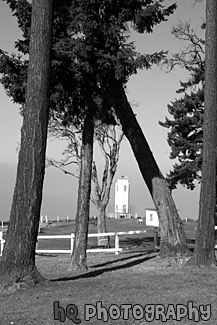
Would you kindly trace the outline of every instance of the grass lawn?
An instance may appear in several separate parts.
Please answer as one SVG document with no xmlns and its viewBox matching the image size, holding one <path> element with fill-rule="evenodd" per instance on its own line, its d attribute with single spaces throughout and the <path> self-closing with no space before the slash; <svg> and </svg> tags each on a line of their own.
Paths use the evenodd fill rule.
<svg viewBox="0 0 217 325">
<path fill-rule="evenodd" d="M 115 324 L 119 325 L 142 324 L 179 324 L 183 325 L 194 324 L 200 304 L 203 318 L 197 323 L 217 325 L 217 268 L 201 268 L 183 267 L 178 260 L 166 259 L 160 259 L 153 250 L 152 233 L 150 229 L 146 234 L 138 235 L 134 237 L 128 236 L 123 237 L 120 246 L 130 248 L 119 255 L 98 253 L 94 254 L 88 254 L 88 263 L 89 271 L 81 275 L 69 273 L 70 255 L 36 255 L 36 261 L 37 267 L 44 276 L 51 280 L 51 285 L 44 287 L 37 287 L 29 289 L 22 289 L 10 295 L 0 295 L 0 325 L 13 324 L 17 325 L 34 324 L 50 325 L 55 324 L 75 324 L 77 319 L 81 320 L 80 324 Z M 108 231 L 122 231 L 144 229 L 145 226 L 136 224 L 135 220 L 122 220 L 117 222 L 108 220 Z M 44 234 L 72 233 L 73 223 L 63 223 L 59 226 L 43 229 Z M 71 304 L 71 309 L 68 307 L 68 316 L 65 320 L 54 320 L 54 312 L 53 305 L 54 301 L 57 310 L 57 305 L 65 308 Z M 185 228 L 188 239 L 193 239 L 195 232 L 195 224 L 187 224 Z M 92 224 L 89 232 L 96 232 L 96 226 Z M 103 314 L 109 318 L 105 322 L 99 317 Z M 160 316 L 158 320 L 152 319 L 154 308 L 156 312 L 155 317 Z M 175 313 L 175 307 L 180 309 L 182 315 Z M 194 319 L 189 320 L 187 315 L 184 319 L 184 312 Z M 53 241 L 53 248 L 58 243 Z M 132 308 L 127 313 L 130 304 Z M 168 310 L 167 319 L 165 319 L 168 306 Z M 95 311 L 97 316 L 92 316 Z M 179 315 L 181 320 L 176 320 Z M 157 308 L 153 304 L 158 304 Z M 85 320 L 89 317 L 89 321 Z"/>
</svg>

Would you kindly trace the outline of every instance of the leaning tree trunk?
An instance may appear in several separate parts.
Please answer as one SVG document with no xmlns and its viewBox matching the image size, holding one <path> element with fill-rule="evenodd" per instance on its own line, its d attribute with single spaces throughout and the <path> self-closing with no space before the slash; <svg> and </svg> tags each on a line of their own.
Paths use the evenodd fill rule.
<svg viewBox="0 0 217 325">
<path fill-rule="evenodd" d="M 192 258 L 188 261 L 188 265 L 206 265 L 215 264 L 214 239 L 215 212 L 216 198 L 216 158 L 217 136 L 217 4 L 216 0 L 207 0 L 206 5 L 206 36 L 205 59 L 205 80 L 204 103 L 203 137 L 202 164 L 202 177 L 200 199 L 199 218 L 194 252 Z"/>
<path fill-rule="evenodd" d="M 114 108 L 117 116 L 121 123 L 124 132 L 129 141 L 140 169 L 142 175 L 152 197 L 159 217 L 161 242 L 160 243 L 160 253 L 162 257 L 170 256 L 174 256 L 178 254 L 189 254 L 186 239 L 183 228 L 182 223 L 176 208 L 172 197 L 166 182 L 156 162 L 144 135 L 129 103 L 122 85 L 120 82 L 114 80 L 109 86 L 104 86 L 104 94 L 110 103 Z"/>
<path fill-rule="evenodd" d="M 83 272 L 87 271 L 86 251 L 87 247 L 88 235 L 89 213 L 91 186 L 92 160 L 93 162 L 93 148 L 94 126 L 94 122 L 90 112 L 86 114 L 84 124 L 82 138 L 81 157 L 80 170 L 79 181 L 78 198 L 76 220 L 75 234 L 75 238 L 72 257 L 71 262 L 70 271 Z"/>
<path fill-rule="evenodd" d="M 52 14 L 53 0 L 32 0 L 32 20 L 28 77 L 26 101 L 23 116 L 23 125 L 21 131 L 21 143 L 18 162 L 16 181 L 14 192 L 9 225 L 6 242 L 2 258 L 0 264 L 1 283 L 16 282 L 27 282 L 30 284 L 35 284 L 44 280 L 37 270 L 35 263 L 35 250 L 38 231 L 45 166 L 45 157 L 47 133 L 49 98 L 50 60 L 51 39 L 52 25 Z"/>
</svg>

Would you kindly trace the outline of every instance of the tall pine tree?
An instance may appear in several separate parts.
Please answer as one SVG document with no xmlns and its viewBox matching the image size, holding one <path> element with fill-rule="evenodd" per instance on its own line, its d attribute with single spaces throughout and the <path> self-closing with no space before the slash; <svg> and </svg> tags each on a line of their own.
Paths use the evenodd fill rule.
<svg viewBox="0 0 217 325">
<path fill-rule="evenodd" d="M 214 0 L 208 0 L 206 3 L 206 35 L 205 58 L 205 77 L 204 100 L 203 136 L 202 159 L 202 176 L 199 209 L 199 215 L 195 246 L 194 252 L 192 257 L 188 263 L 188 265 L 205 265 L 216 264 L 214 246 L 214 220 L 216 200 L 216 159 L 217 137 L 217 2 Z"/>
<path fill-rule="evenodd" d="M 148 32 L 152 32 L 155 25 L 167 19 L 165 18 L 175 10 L 175 4 L 165 9 L 161 4 L 162 1 L 150 1 L 148 5 L 146 1 L 124 2 L 121 7 L 114 7 L 111 3 L 106 1 L 102 4 L 96 1 L 88 2 L 85 1 L 80 3 L 78 10 L 79 15 L 84 18 L 82 30 L 85 36 L 85 43 L 88 50 L 88 61 L 93 69 L 103 93 L 103 95 L 114 109 L 116 114 L 122 125 L 123 130 L 130 143 L 144 179 L 152 196 L 155 205 L 160 219 L 161 241 L 161 256 L 181 254 L 188 252 L 185 236 L 183 231 L 182 224 L 166 182 L 155 160 L 147 142 L 126 97 L 124 89 L 129 78 L 133 74 L 140 68 L 150 68 L 154 63 L 158 63 L 164 56 L 164 52 L 156 53 L 149 55 L 141 55 L 135 51 L 134 45 L 127 42 L 126 29 L 126 24 L 129 20 L 133 22 L 133 26 L 139 33 Z"/>
<path fill-rule="evenodd" d="M 52 22 L 53 0 L 32 0 L 32 14 L 30 44 L 30 53 L 26 96 L 26 100 L 23 109 L 23 125 L 21 131 L 21 142 L 19 154 L 16 181 L 14 192 L 6 243 L 0 263 L 1 285 L 18 283 L 36 284 L 44 280 L 38 271 L 35 265 L 35 250 L 38 231 L 45 166 L 45 157 L 47 134 L 49 99 L 50 67 L 50 60 L 52 33 Z"/>
</svg>

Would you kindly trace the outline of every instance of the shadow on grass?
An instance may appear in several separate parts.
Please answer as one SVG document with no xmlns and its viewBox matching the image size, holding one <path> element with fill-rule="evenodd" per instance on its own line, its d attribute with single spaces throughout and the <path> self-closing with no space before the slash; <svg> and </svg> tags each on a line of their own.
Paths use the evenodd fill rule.
<svg viewBox="0 0 217 325">
<path fill-rule="evenodd" d="M 144 262 L 156 257 L 155 255 L 153 256 L 146 256 L 143 258 L 142 258 L 128 262 L 124 264 L 108 267 L 97 270 L 90 271 L 86 273 L 80 274 L 75 274 L 74 276 L 70 277 L 65 277 L 49 280 L 52 282 L 57 282 L 75 280 L 85 278 L 87 278 L 96 277 L 108 272 L 115 271 L 122 269 L 125 269 L 133 266 L 138 265 Z M 140 257 L 145 254 L 139 254 L 141 255 Z M 132 255 L 131 257 L 128 258 L 132 258 Z M 124 259 L 120 260 L 123 261 Z M 116 261 L 113 262 L 117 262 L 117 259 Z"/>
<path fill-rule="evenodd" d="M 123 240 L 120 240 L 120 246 L 127 247 L 125 246 L 129 247 L 129 248 L 134 246 L 139 247 L 147 247 L 148 244 L 148 246 L 153 245 L 153 237 L 138 237 L 134 238 L 127 238 Z"/>
<path fill-rule="evenodd" d="M 130 251 L 128 252 L 132 255 L 121 258 L 123 257 L 119 256 L 121 257 L 114 260 L 110 261 L 108 261 L 103 263 L 97 264 L 92 265 L 94 266 L 90 266 L 90 268 L 94 268 L 101 267 L 113 264 L 124 261 L 134 258 L 144 256 L 146 253 L 146 255 L 153 252 L 153 250 L 149 250 L 151 251 L 142 252 L 134 255 L 133 256 L 131 251 L 130 253 Z M 126 254 L 129 253 L 127 252 L 123 252 Z"/>
</svg>

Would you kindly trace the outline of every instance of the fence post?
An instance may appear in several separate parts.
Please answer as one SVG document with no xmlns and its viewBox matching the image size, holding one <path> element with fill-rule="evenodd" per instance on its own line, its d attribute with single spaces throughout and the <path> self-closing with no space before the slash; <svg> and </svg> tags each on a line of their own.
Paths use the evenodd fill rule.
<svg viewBox="0 0 217 325">
<path fill-rule="evenodd" d="M 0 232 L 0 243 L 1 245 L 0 256 L 2 256 L 2 236 L 3 232 L 1 230 Z"/>
<path fill-rule="evenodd" d="M 74 240 L 74 233 L 71 233 L 71 256 L 73 252 Z"/>
<path fill-rule="evenodd" d="M 115 237 L 115 254 L 118 255 L 119 255 L 119 236 L 116 232 Z"/>
<path fill-rule="evenodd" d="M 0 256 L 2 256 L 2 254 L 4 247 L 5 240 L 3 238 L 3 233 L 4 232 L 0 231 L 0 241 L 1 245 Z"/>
<path fill-rule="evenodd" d="M 158 248 L 160 244 L 159 238 L 158 235 L 158 229 L 156 226 L 154 229 L 154 244 L 155 248 Z"/>
<path fill-rule="evenodd" d="M 41 222 L 39 221 L 38 233 L 42 232 L 41 231 Z"/>
</svg>

